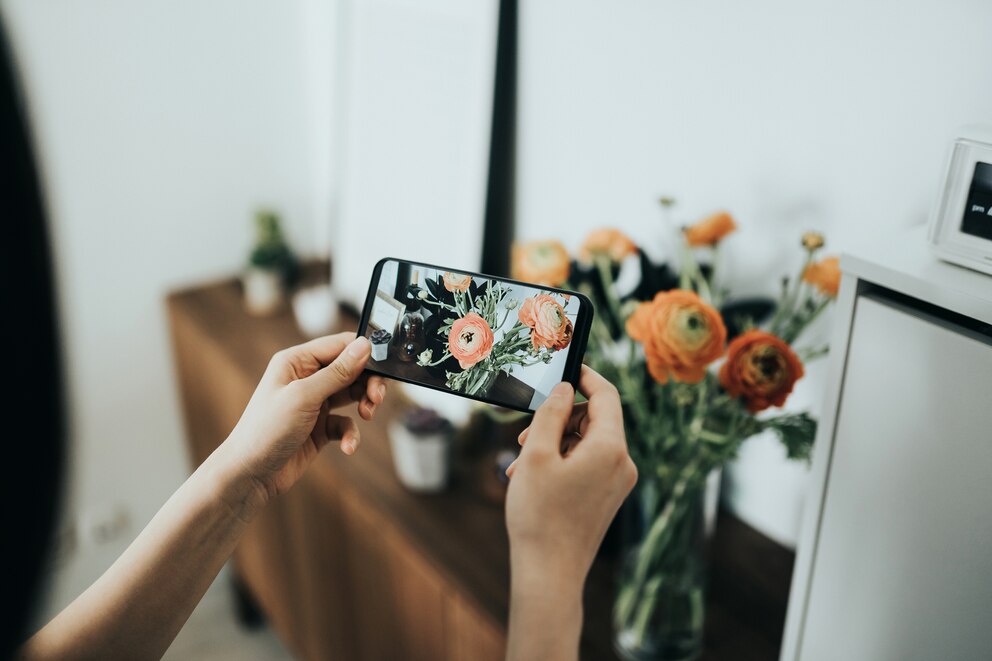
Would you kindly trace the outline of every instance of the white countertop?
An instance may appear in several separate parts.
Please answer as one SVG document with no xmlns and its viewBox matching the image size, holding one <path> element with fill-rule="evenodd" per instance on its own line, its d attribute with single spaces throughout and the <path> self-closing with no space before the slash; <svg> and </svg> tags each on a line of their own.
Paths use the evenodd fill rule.
<svg viewBox="0 0 992 661">
<path fill-rule="evenodd" d="M 841 259 L 841 270 L 864 280 L 992 325 L 992 276 L 939 260 L 930 250 L 925 227 L 918 227 L 891 236 L 883 242 L 845 252 Z"/>
</svg>

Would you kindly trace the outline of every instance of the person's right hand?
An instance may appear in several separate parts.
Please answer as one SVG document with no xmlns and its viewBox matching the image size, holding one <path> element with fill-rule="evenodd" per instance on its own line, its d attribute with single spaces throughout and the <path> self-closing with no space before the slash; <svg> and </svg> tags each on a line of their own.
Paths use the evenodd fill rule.
<svg viewBox="0 0 992 661">
<path fill-rule="evenodd" d="M 506 501 L 506 517 L 511 549 L 511 561 L 515 580 L 522 575 L 551 574 L 563 582 L 571 582 L 581 587 L 608 526 L 637 479 L 637 471 L 628 453 L 618 392 L 612 384 L 590 368 L 583 366 L 578 389 L 589 401 L 573 405 L 574 391 L 567 381 L 557 385 L 535 414 L 531 424 L 521 435 L 522 452 L 507 472 L 511 478 Z"/>
</svg>

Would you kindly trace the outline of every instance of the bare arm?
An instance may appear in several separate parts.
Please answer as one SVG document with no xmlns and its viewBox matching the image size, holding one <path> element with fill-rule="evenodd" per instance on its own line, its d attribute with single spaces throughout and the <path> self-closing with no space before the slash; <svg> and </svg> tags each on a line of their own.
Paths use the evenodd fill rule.
<svg viewBox="0 0 992 661">
<path fill-rule="evenodd" d="M 157 659 L 163 655 L 232 551 L 251 519 L 272 497 L 291 487 L 326 443 L 339 440 L 343 452 L 353 454 L 359 442 L 358 429 L 350 418 L 330 413 L 331 408 L 356 400 L 361 417 L 370 419 L 386 393 L 384 380 L 360 377 L 371 351 L 366 339 L 352 341 L 352 333 L 323 338 L 279 353 L 273 358 L 240 422 L 230 436 L 172 496 L 119 559 L 94 584 L 24 645 L 20 658 L 27 660 L 68 659 Z"/>
<path fill-rule="evenodd" d="M 511 552 L 511 602 L 507 659 L 512 661 L 530 659 L 573 661 L 578 658 L 584 582 L 605 532 L 619 507 L 636 482 L 637 472 L 627 452 L 620 401 L 616 389 L 593 370 L 583 367 L 579 388 L 589 402 L 573 406 L 574 392 L 568 383 L 559 384 L 535 415 L 530 427 L 521 434 L 522 454 L 508 470 L 511 480 L 507 496 L 506 513 Z"/>
</svg>

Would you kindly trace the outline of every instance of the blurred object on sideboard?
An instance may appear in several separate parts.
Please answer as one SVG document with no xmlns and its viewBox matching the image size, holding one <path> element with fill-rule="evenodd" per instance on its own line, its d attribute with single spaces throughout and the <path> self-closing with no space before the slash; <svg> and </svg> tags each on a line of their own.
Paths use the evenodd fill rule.
<svg viewBox="0 0 992 661">
<path fill-rule="evenodd" d="M 319 284 L 313 286 L 301 288 L 292 296 L 292 306 L 295 319 L 302 334 L 309 338 L 316 338 L 330 333 L 340 323 L 340 304 L 330 284 Z"/>
<path fill-rule="evenodd" d="M 246 309 L 253 315 L 263 316 L 275 313 L 284 303 L 286 290 L 295 283 L 299 273 L 299 262 L 284 238 L 279 214 L 272 210 L 258 209 L 254 217 L 256 238 L 243 278 Z"/>
<path fill-rule="evenodd" d="M 411 491 L 423 493 L 436 493 L 444 490 L 448 483 L 451 446 L 453 428 L 450 422 L 430 408 L 414 407 L 407 411 L 400 420 L 394 421 L 388 428 L 395 469 L 400 482 Z"/>
</svg>

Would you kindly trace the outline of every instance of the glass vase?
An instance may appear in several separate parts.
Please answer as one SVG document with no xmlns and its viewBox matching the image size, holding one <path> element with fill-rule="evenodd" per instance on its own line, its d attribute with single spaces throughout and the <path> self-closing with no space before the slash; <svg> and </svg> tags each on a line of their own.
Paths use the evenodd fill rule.
<svg viewBox="0 0 992 661">
<path fill-rule="evenodd" d="M 472 394 L 482 397 L 486 396 L 495 383 L 501 371 L 497 369 L 484 369 L 476 368 L 480 370 L 477 378 L 473 383 L 469 391 Z"/>
<path fill-rule="evenodd" d="M 620 657 L 629 661 L 685 661 L 698 658 L 702 650 L 704 614 L 705 570 L 705 506 L 706 480 L 698 480 L 686 488 L 673 490 L 665 496 L 660 496 L 661 488 L 656 481 L 641 479 L 626 506 L 621 564 L 614 609 L 614 646 Z"/>
</svg>

